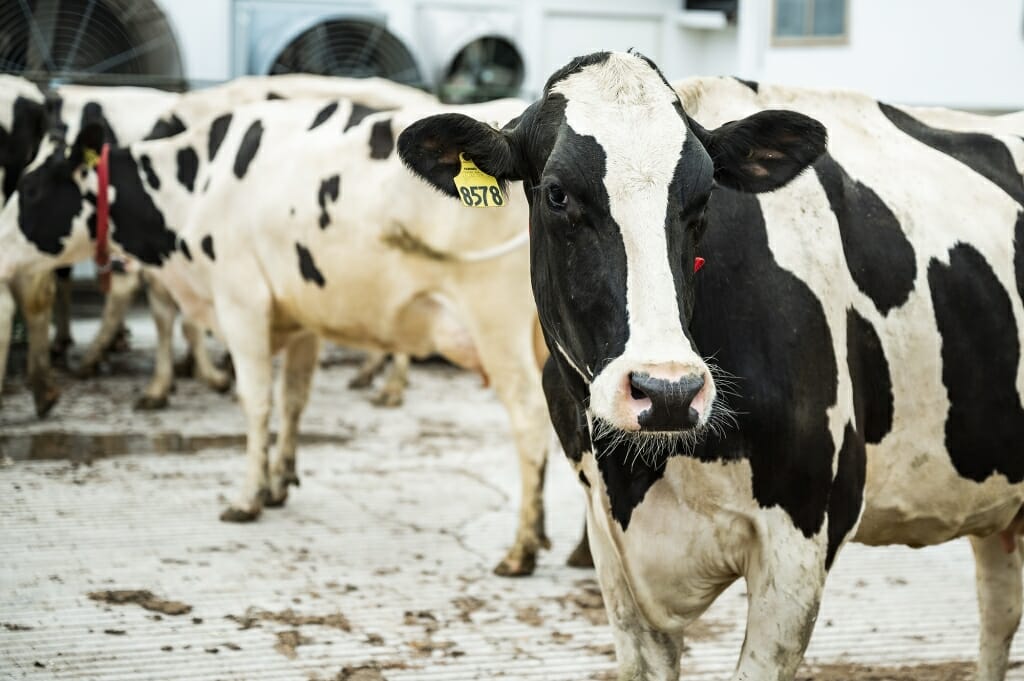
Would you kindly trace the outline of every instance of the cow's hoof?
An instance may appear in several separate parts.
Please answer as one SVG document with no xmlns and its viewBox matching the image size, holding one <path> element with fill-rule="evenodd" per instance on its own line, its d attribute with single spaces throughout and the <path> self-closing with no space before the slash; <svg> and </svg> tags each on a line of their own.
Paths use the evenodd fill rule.
<svg viewBox="0 0 1024 681">
<path fill-rule="evenodd" d="M 45 418 L 58 401 L 60 396 L 60 390 L 53 386 L 32 391 L 36 413 L 38 418 Z"/>
<path fill-rule="evenodd" d="M 371 386 L 373 382 L 373 374 L 358 374 L 348 382 L 348 388 L 357 390 L 361 389 L 365 389 Z"/>
<path fill-rule="evenodd" d="M 403 396 L 401 392 L 391 392 L 385 390 L 373 397 L 371 401 L 376 406 L 386 408 L 395 408 L 401 406 L 403 402 Z"/>
<path fill-rule="evenodd" d="M 494 574 L 504 577 L 522 577 L 532 575 L 536 566 L 536 554 L 526 554 L 520 557 L 516 557 L 508 556 L 499 563 L 494 569 Z"/>
<path fill-rule="evenodd" d="M 261 492 L 262 503 L 265 508 L 279 508 L 284 506 L 288 497 L 288 490 L 289 486 L 300 486 L 300 481 L 298 476 L 293 472 L 283 474 L 279 482 L 272 481 L 270 489 Z"/>
<path fill-rule="evenodd" d="M 588 542 L 585 540 L 578 544 L 566 561 L 567 566 L 575 568 L 588 569 L 594 567 L 593 558 L 591 554 Z"/>
<path fill-rule="evenodd" d="M 166 408 L 168 404 L 168 399 L 166 395 L 158 396 L 143 395 L 135 404 L 135 409 L 142 411 L 160 410 Z"/>
<path fill-rule="evenodd" d="M 223 511 L 220 515 L 221 522 L 240 523 L 245 523 L 252 522 L 258 519 L 260 515 L 260 509 L 252 510 L 242 509 L 231 506 Z"/>
<path fill-rule="evenodd" d="M 231 376 L 225 372 L 215 376 L 207 377 L 205 380 L 206 384 L 214 391 L 222 394 L 226 393 L 231 389 L 233 382 Z"/>
</svg>

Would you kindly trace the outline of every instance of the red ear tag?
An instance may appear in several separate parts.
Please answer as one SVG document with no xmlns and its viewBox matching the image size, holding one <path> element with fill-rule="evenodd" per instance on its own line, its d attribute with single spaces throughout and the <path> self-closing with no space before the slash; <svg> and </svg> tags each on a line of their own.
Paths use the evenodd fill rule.
<svg viewBox="0 0 1024 681">
<path fill-rule="evenodd" d="M 705 259 L 701 257 L 695 257 L 694 262 L 694 273 L 698 272 L 705 264 Z"/>
</svg>

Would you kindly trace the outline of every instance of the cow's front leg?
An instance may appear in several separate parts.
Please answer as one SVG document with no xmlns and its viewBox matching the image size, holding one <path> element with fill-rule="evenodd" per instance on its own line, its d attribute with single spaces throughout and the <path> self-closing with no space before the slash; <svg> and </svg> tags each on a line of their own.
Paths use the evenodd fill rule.
<svg viewBox="0 0 1024 681">
<path fill-rule="evenodd" d="M 127 311 L 140 284 L 139 273 L 112 273 L 109 290 L 106 296 L 101 318 L 101 327 L 87 349 L 75 373 L 81 378 L 94 375 L 104 354 L 114 341 L 117 334 L 122 327 Z"/>
<path fill-rule="evenodd" d="M 348 386 L 351 389 L 362 389 L 370 387 L 373 383 L 375 377 L 383 370 L 387 363 L 389 358 L 389 353 L 382 351 L 368 351 L 355 376 L 349 381 Z"/>
<path fill-rule="evenodd" d="M 7 360 L 12 339 L 15 304 L 9 283 L 0 283 L 0 395 L 3 391 L 4 378 L 6 374 Z"/>
<path fill-rule="evenodd" d="M 157 346 L 155 360 L 154 374 L 143 395 L 135 405 L 137 409 L 146 410 L 161 409 L 167 406 L 169 392 L 173 386 L 174 376 L 173 339 L 174 323 L 177 316 L 177 307 L 169 293 L 164 287 L 150 277 L 148 281 L 147 296 L 157 330 Z"/>
<path fill-rule="evenodd" d="M 792 681 L 801 662 L 815 624 L 826 577 L 825 564 L 826 539 L 824 530 L 809 540 L 794 526 L 782 510 L 776 508 L 763 511 L 756 544 L 747 559 L 746 577 L 748 596 L 748 609 L 746 635 L 733 681 Z"/>
<path fill-rule="evenodd" d="M 280 386 L 281 394 L 278 400 L 281 412 L 281 423 L 275 455 L 270 468 L 270 496 L 265 502 L 266 507 L 282 506 L 287 498 L 289 485 L 300 485 L 296 470 L 296 454 L 298 427 L 302 412 L 307 404 L 313 375 L 315 371 L 320 339 L 313 333 L 300 333 L 289 340 L 285 350 Z"/>
<path fill-rule="evenodd" d="M 191 360 L 196 378 L 202 381 L 217 392 L 225 392 L 231 388 L 231 377 L 228 372 L 220 370 L 214 365 L 206 345 L 203 329 L 195 323 L 187 319 L 182 320 L 182 330 L 188 344 L 188 350 L 187 359 Z M 176 365 L 174 373 L 178 374 L 178 369 Z"/>
<path fill-rule="evenodd" d="M 217 318 L 224 340 L 233 359 L 236 377 L 236 389 L 245 415 L 247 428 L 246 450 L 247 458 L 246 474 L 241 494 L 221 515 L 221 520 L 229 522 L 246 522 L 255 520 L 260 514 L 264 502 L 270 495 L 267 447 L 268 443 L 268 426 L 271 403 L 272 376 L 269 293 L 261 289 L 262 283 L 254 273 L 242 271 L 236 274 L 236 281 L 245 281 L 247 300 L 232 294 L 233 281 L 214 281 L 214 290 L 219 291 L 214 300 Z"/>
<path fill-rule="evenodd" d="M 65 267 L 56 270 L 56 297 L 53 312 L 53 320 L 55 328 L 55 336 L 51 348 L 51 356 L 62 360 L 66 367 L 66 356 L 69 349 L 74 343 L 71 333 L 71 296 L 72 290 L 71 267 Z"/>
<path fill-rule="evenodd" d="M 1003 681 L 1008 667 L 1010 647 L 1021 618 L 1022 604 L 1022 562 L 1020 542 L 1012 532 L 1007 539 L 997 534 L 984 538 L 970 537 L 976 565 L 976 586 L 979 604 L 981 625 L 979 655 L 976 676 L 977 681 Z"/>
<path fill-rule="evenodd" d="M 607 536 L 606 525 L 593 515 L 588 501 L 588 535 L 591 553 L 600 585 L 605 607 L 613 633 L 618 668 L 617 681 L 675 681 L 679 679 L 680 661 L 683 645 L 683 633 L 661 631 L 653 627 L 644 617 L 637 606 L 613 548 Z"/>
<path fill-rule="evenodd" d="M 60 392 L 54 380 L 51 367 L 49 345 L 49 331 L 55 292 L 55 280 L 51 270 L 44 270 L 32 272 L 20 273 L 13 279 L 13 287 L 24 317 L 28 338 L 28 381 L 33 395 L 37 416 L 42 417 L 46 415 L 58 400 Z"/>
</svg>

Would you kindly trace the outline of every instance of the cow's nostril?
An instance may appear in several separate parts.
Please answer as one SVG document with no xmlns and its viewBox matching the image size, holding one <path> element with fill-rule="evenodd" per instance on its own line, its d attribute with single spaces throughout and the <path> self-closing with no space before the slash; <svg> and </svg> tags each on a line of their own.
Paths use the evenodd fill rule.
<svg viewBox="0 0 1024 681">
<path fill-rule="evenodd" d="M 640 400 L 649 399 L 649 395 L 635 383 L 635 374 L 631 373 L 630 376 L 630 395 L 635 400 Z"/>
</svg>

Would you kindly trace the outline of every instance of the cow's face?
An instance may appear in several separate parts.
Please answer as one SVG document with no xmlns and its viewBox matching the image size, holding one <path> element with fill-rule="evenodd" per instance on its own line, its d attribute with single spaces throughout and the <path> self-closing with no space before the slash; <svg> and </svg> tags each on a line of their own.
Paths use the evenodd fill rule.
<svg viewBox="0 0 1024 681">
<path fill-rule="evenodd" d="M 102 130 L 97 126 L 88 126 L 82 130 L 75 142 L 69 146 L 52 137 L 46 137 L 36 159 L 17 184 L 17 190 L 0 213 L 0 238 L 9 249 L 0 259 L 0 274 L 7 276 L 20 267 L 32 265 L 37 261 L 58 259 L 64 261 L 83 255 L 89 244 L 90 220 L 94 214 L 96 179 L 86 161 L 86 150 L 96 151 L 102 144 Z"/>
<path fill-rule="evenodd" d="M 825 130 L 818 122 L 793 112 L 763 112 L 708 132 L 685 114 L 676 95 L 653 64 L 636 54 L 602 53 L 578 59 L 549 79 L 543 98 L 500 132 L 465 117 L 449 114 L 428 118 L 408 128 L 398 142 L 403 160 L 415 171 L 451 195 L 460 152 L 502 181 L 523 179 L 530 205 L 532 283 L 540 317 L 549 346 L 594 423 L 616 431 L 660 433 L 700 432 L 715 414 L 716 382 L 689 331 L 697 248 L 704 225 L 704 215 L 715 181 L 745 191 L 770 191 L 789 181 L 825 150 Z"/>
</svg>

